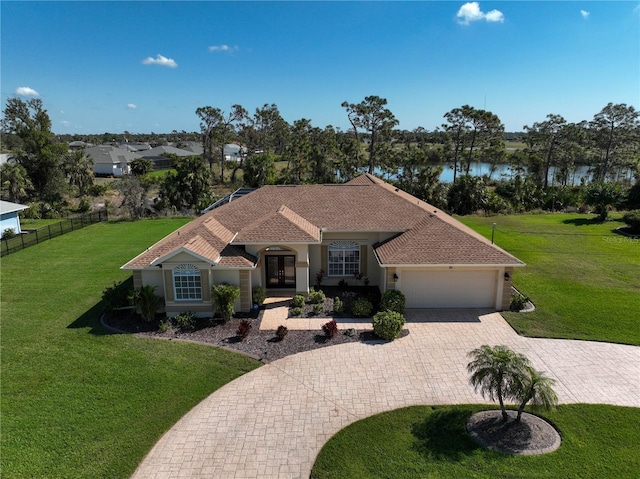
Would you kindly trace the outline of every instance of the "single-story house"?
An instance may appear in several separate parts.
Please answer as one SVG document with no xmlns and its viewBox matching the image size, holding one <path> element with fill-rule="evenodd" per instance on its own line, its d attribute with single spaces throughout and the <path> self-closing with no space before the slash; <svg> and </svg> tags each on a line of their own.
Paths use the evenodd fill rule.
<svg viewBox="0 0 640 479">
<path fill-rule="evenodd" d="M 184 311 L 192 311 L 204 316 L 212 312 L 210 287 L 214 284 L 227 283 L 239 286 L 241 291 L 235 310 L 248 312 L 252 306 L 252 288 L 257 286 L 307 295 L 315 282 L 316 274 L 321 270 L 326 274 L 322 284 L 333 285 L 343 280 L 356 285 L 355 273 L 368 277 L 370 286 L 378 286 L 382 292 L 395 289 L 404 292 L 407 308 L 477 308 L 508 309 L 510 299 L 513 270 L 525 264 L 439 209 L 369 174 L 364 174 L 345 184 L 265 186 L 209 212 L 190 222 L 150 247 L 121 267 L 132 271 L 134 286 L 153 285 L 164 298 L 167 314 L 171 316 Z"/>
<path fill-rule="evenodd" d="M 95 174 L 105 175 L 117 177 L 130 173 L 130 168 L 129 163 L 134 160 L 142 157 L 138 154 L 109 145 L 99 145 L 92 148 L 85 149 L 85 153 L 93 160 L 93 170 Z"/>
<path fill-rule="evenodd" d="M 158 146 L 149 150 L 140 152 L 140 155 L 152 161 L 155 169 L 167 169 L 173 167 L 173 159 L 164 155 L 171 154 L 181 158 L 185 157 L 194 156 L 193 152 L 173 147 L 174 146 Z"/>
<path fill-rule="evenodd" d="M 14 233 L 18 234 L 22 233 L 20 223 L 19 212 L 28 208 L 28 206 L 6 201 L 0 200 L 0 236 L 6 229 L 12 229 Z"/>
<path fill-rule="evenodd" d="M 239 161 L 246 155 L 248 151 L 247 147 L 236 143 L 232 143 L 224 145 L 223 152 L 226 161 Z"/>
</svg>

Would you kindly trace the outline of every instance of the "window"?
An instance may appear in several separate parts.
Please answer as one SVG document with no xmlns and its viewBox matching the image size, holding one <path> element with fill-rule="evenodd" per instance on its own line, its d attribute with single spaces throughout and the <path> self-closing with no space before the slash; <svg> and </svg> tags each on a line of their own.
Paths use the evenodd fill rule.
<svg viewBox="0 0 640 479">
<path fill-rule="evenodd" d="M 183 264 L 176 267 L 173 271 L 175 294 L 175 300 L 202 300 L 202 293 L 200 271 L 195 265 L 189 264 Z"/>
<path fill-rule="evenodd" d="M 348 276 L 360 272 L 360 248 L 357 243 L 350 241 L 334 241 L 328 245 L 328 276 Z"/>
</svg>

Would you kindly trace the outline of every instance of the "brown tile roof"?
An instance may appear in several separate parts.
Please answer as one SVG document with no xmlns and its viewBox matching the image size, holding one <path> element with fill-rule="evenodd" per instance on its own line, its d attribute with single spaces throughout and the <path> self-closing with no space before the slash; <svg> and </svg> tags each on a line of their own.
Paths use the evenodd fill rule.
<svg viewBox="0 0 640 479">
<path fill-rule="evenodd" d="M 376 252 L 382 264 L 502 264 L 507 265 L 522 264 L 519 260 L 493 245 L 483 237 L 440 210 L 371 175 L 364 174 L 345 184 L 279 186 L 266 186 L 211 211 L 189 223 L 157 243 L 125 265 L 124 269 L 137 269 L 147 267 L 155 260 L 166 256 L 182 247 L 214 263 L 231 266 L 252 266 L 257 259 L 246 253 L 242 245 L 252 243 L 274 244 L 302 242 L 315 243 L 320 241 L 322 231 L 358 232 L 363 231 L 398 233 L 396 237 L 376 246 Z"/>
</svg>

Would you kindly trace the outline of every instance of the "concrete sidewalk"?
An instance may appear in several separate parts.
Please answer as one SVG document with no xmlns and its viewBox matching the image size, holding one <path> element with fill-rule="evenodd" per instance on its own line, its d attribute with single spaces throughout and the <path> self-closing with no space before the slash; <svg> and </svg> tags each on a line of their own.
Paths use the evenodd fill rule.
<svg viewBox="0 0 640 479">
<path fill-rule="evenodd" d="M 581 341 L 524 338 L 517 335 L 499 314 L 480 311 L 453 312 L 409 311 L 408 336 L 389 343 L 368 344 L 357 342 L 319 349 L 287 357 L 257 369 L 231 382 L 208 397 L 186 415 L 165 434 L 140 465 L 134 475 L 135 479 L 188 477 L 243 478 L 308 478 L 318 452 L 330 437 L 352 422 L 385 411 L 411 405 L 427 404 L 486 403 L 469 385 L 466 367 L 469 351 L 483 344 L 503 344 L 527 355 L 537 369 L 543 370 L 557 380 L 556 390 L 561 403 L 598 403 L 640 407 L 640 347 Z"/>
</svg>

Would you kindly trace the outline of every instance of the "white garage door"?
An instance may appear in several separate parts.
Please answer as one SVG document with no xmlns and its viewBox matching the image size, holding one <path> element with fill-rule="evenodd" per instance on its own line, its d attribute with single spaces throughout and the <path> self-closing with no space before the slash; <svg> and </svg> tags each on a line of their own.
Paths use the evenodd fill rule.
<svg viewBox="0 0 640 479">
<path fill-rule="evenodd" d="M 495 308 L 497 281 L 497 271 L 475 271 L 453 270 L 432 271 L 418 270 L 403 270 L 398 273 L 401 281 L 399 287 L 406 297 L 406 308 Z"/>
</svg>

